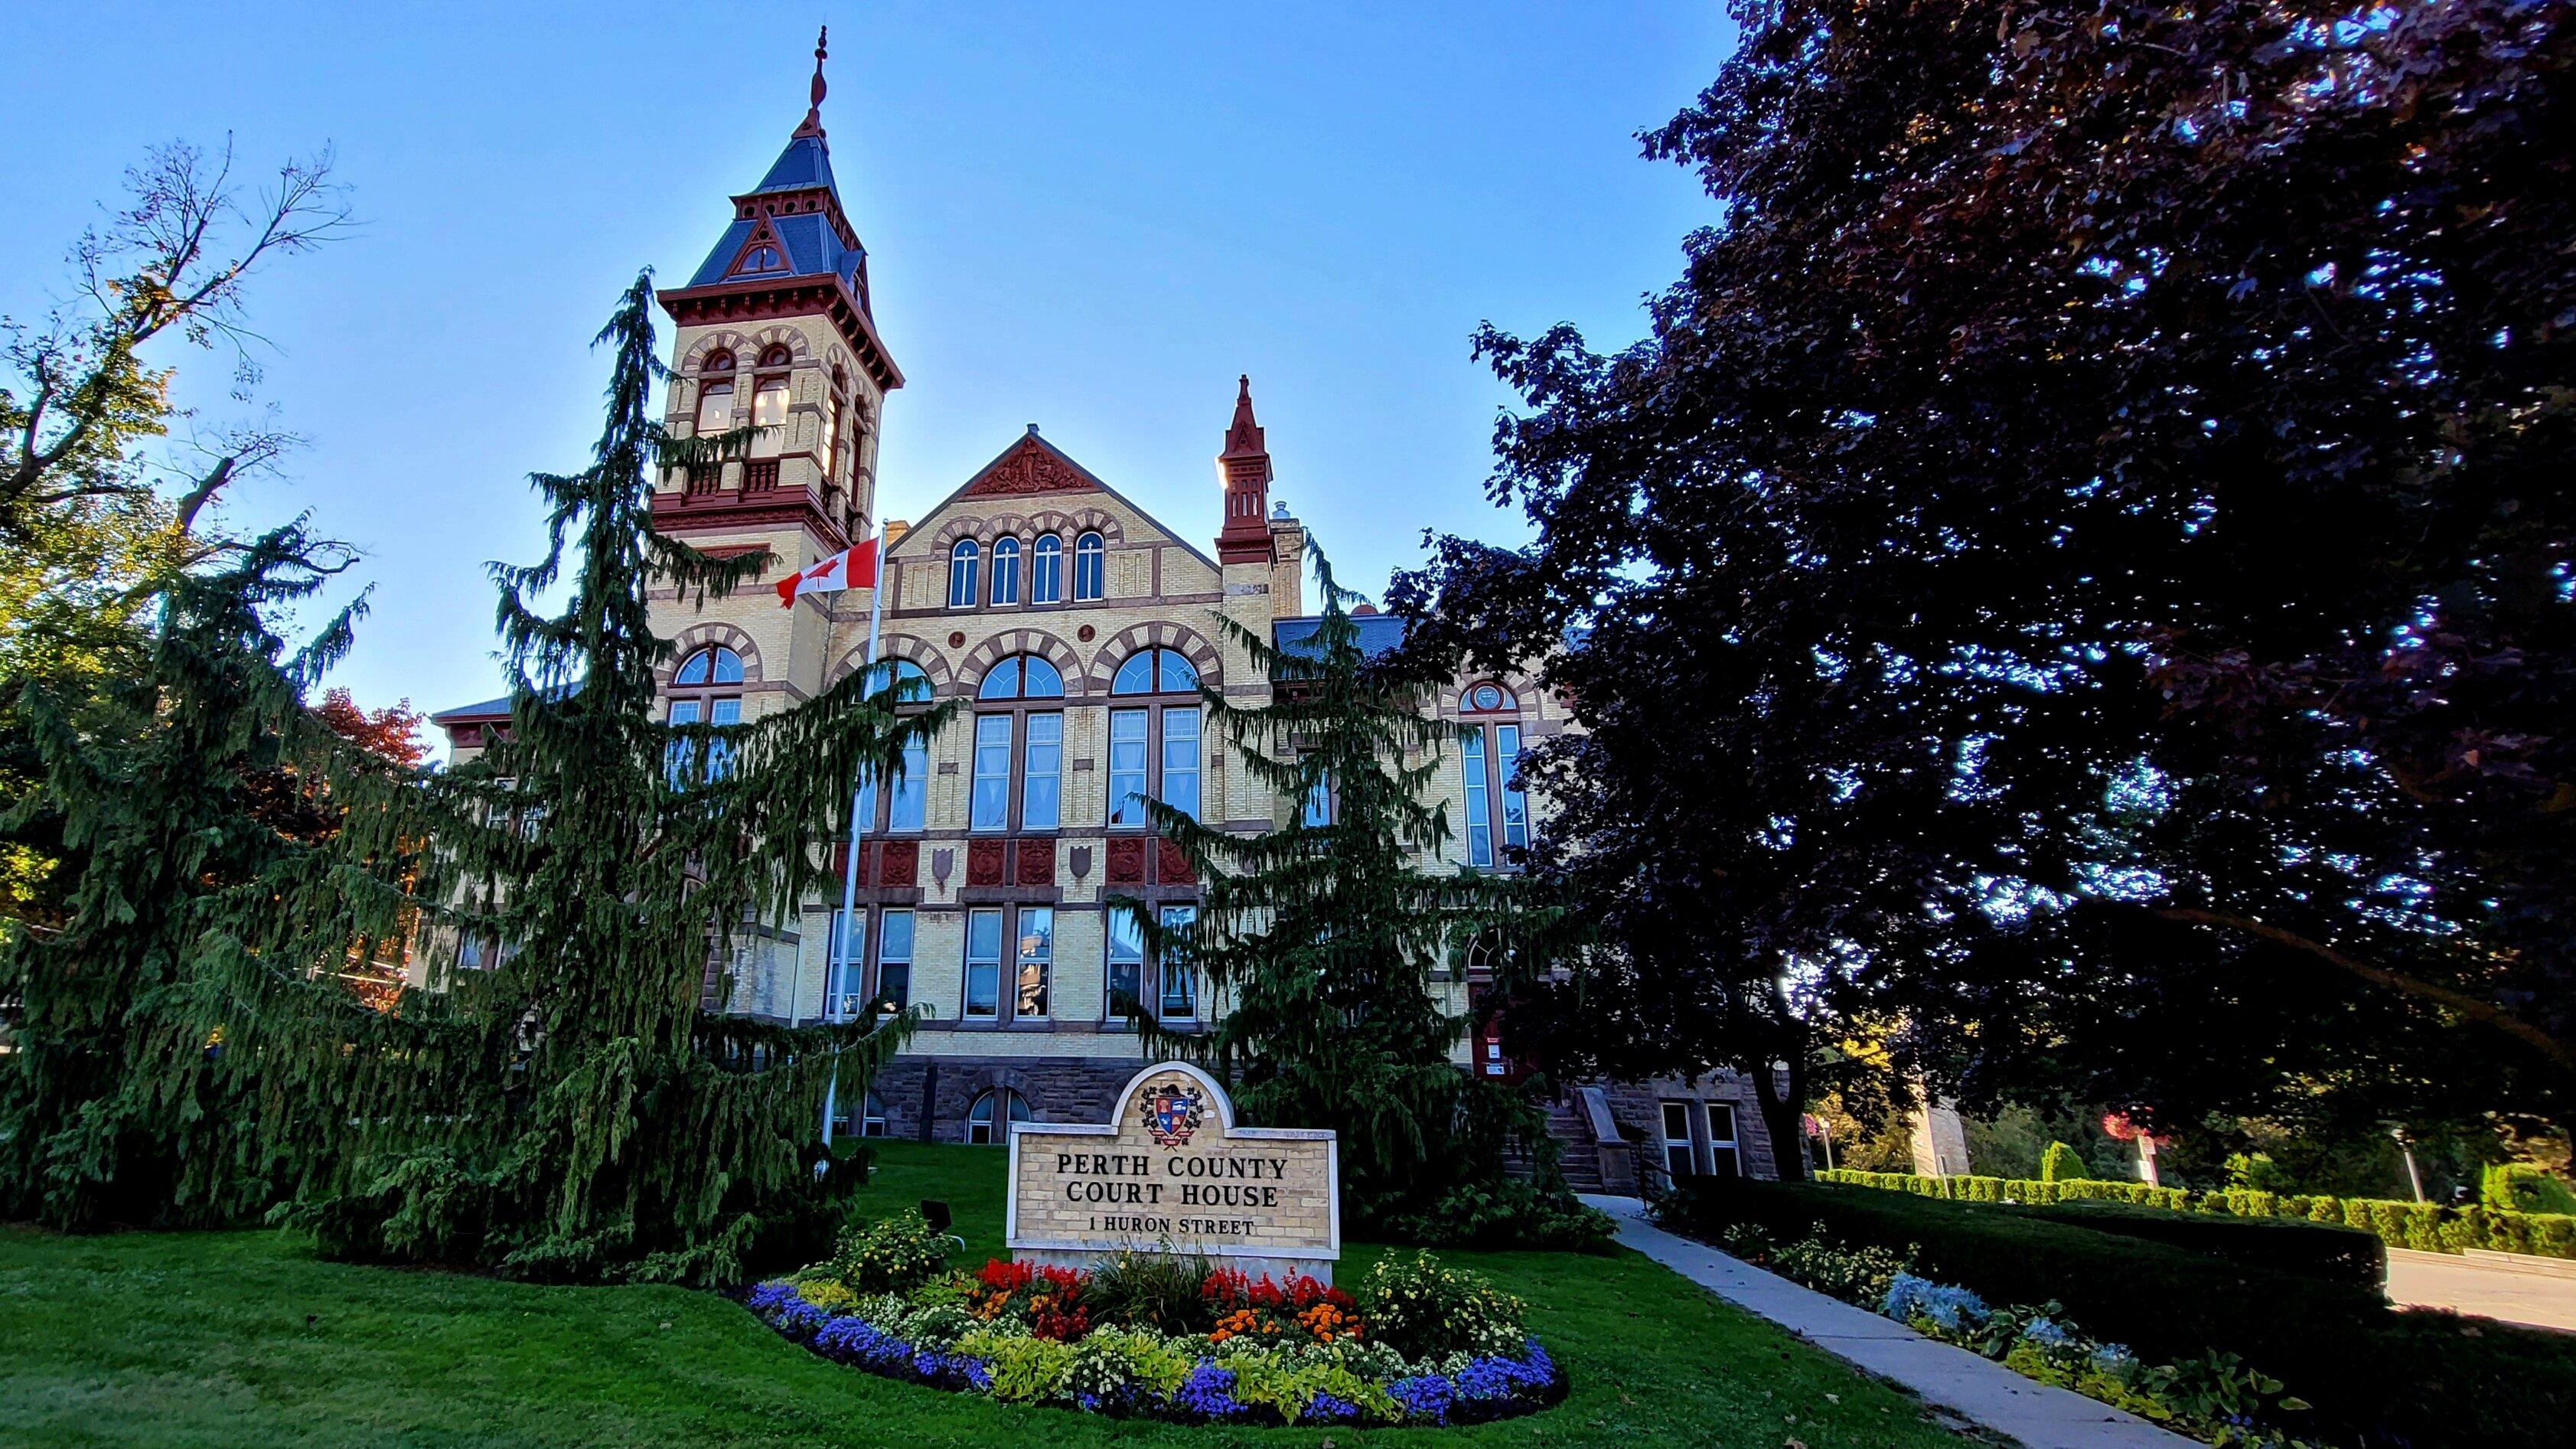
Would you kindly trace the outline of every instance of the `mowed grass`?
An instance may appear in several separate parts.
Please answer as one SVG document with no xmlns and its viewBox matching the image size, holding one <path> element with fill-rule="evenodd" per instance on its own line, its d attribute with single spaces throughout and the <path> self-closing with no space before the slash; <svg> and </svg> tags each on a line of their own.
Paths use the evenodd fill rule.
<svg viewBox="0 0 2576 1449">
<path fill-rule="evenodd" d="M 1531 1327 L 1572 1372 L 1572 1395 L 1558 1408 L 1511 1422 L 1451 1430 L 1221 1429 L 1109 1420 L 1060 1410 L 1014 1407 L 875 1378 L 790 1346 L 731 1301 L 679 1288 L 548 1288 L 441 1272 L 360 1267 L 320 1262 L 302 1242 L 267 1231 L 74 1237 L 0 1226 L 0 1445 L 151 1446 L 952 1445 L 1177 1445 L 1736 1446 L 1958 1446 L 1915 1401 L 1724 1305 L 1638 1255 L 1449 1254 L 1529 1301 Z M 884 1216 L 929 1197 L 950 1202 L 974 1264 L 1001 1249 L 1002 1150 L 887 1144 L 862 1210 Z M 1379 1249 L 1348 1246 L 1340 1276 L 1354 1282 Z"/>
</svg>

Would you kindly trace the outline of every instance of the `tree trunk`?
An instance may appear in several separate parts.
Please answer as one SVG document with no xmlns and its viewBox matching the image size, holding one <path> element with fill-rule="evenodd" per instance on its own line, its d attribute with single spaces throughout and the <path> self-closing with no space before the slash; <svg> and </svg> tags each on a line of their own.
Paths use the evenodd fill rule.
<svg viewBox="0 0 2576 1449">
<path fill-rule="evenodd" d="M 1778 1060 L 1787 1067 L 1784 1073 L 1770 1061 L 1757 1062 L 1751 1072 L 1760 1109 L 1768 1131 L 1776 1173 L 1782 1182 L 1804 1181 L 1808 1175 L 1804 1151 L 1803 1120 L 1808 1084 L 1807 1042 L 1803 1030 L 1786 1034 Z"/>
</svg>

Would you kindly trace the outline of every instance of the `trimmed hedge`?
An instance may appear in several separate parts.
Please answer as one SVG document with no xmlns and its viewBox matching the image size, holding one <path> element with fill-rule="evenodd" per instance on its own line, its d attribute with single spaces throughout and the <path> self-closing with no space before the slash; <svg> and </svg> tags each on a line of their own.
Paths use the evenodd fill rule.
<svg viewBox="0 0 2576 1449">
<path fill-rule="evenodd" d="M 2576 1415 L 2576 1337 L 2437 1315 L 2391 1311 L 2379 1293 L 2348 1281 L 2269 1271 L 2226 1258 L 2011 1208 L 1830 1186 L 1695 1181 L 1678 1190 L 1666 1221 L 1713 1242 L 1736 1221 L 1753 1223 L 1791 1239 L 1819 1224 L 1843 1242 L 1914 1249 L 1916 1273 L 1970 1288 L 1993 1303 L 2038 1305 L 2056 1300 L 2071 1320 L 2101 1339 L 2125 1342 L 2151 1360 L 2177 1360 L 2223 1350 L 2286 1382 L 2290 1392 L 2314 1405 L 2315 1421 L 2299 1437 L 2339 1444 L 2561 1449 Z"/>
<path fill-rule="evenodd" d="M 2340 1224 L 2373 1233 L 2387 1246 L 2450 1254 L 2476 1249 L 2576 1259 L 2576 1215 L 2529 1213 L 2477 1206 L 2459 1208 L 2395 1201 L 2278 1194 L 2244 1188 L 2198 1193 L 2131 1182 L 2078 1179 L 2054 1182 L 1977 1176 L 1927 1177 L 1911 1174 L 1836 1170 L 1815 1174 L 1818 1181 L 1876 1188 L 1953 1201 L 2034 1205 L 2094 1200 L 2242 1218 L 2276 1218 Z"/>
<path fill-rule="evenodd" d="M 2258 1218 L 2186 1213 L 2114 1202 L 2072 1201 L 2024 1209 L 2030 1216 L 2072 1223 L 2099 1231 L 2158 1242 L 2258 1269 L 2342 1284 L 2376 1294 L 2385 1282 L 2386 1248 L 2375 1234 L 2345 1226 L 2281 1218 Z"/>
</svg>

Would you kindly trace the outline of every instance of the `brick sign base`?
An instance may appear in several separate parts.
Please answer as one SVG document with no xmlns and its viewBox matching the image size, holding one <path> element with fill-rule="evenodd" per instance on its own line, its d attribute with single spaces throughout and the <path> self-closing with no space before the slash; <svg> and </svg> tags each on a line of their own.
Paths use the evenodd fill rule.
<svg viewBox="0 0 2576 1449">
<path fill-rule="evenodd" d="M 1227 1094 L 1208 1074 L 1186 1063 L 1166 1062 L 1140 1071 L 1120 1093 L 1111 1121 L 1104 1125 L 1013 1123 L 1005 1242 L 1017 1260 L 1086 1268 L 1121 1250 L 1205 1255 L 1253 1275 L 1305 1273 L 1328 1283 L 1339 1254 L 1337 1143 L 1330 1130 L 1238 1128 Z"/>
</svg>

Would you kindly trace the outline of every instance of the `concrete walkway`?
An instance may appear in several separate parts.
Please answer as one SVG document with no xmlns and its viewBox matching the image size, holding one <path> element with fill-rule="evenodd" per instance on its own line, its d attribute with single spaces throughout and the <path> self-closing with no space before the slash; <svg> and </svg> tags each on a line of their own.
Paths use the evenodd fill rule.
<svg viewBox="0 0 2576 1449">
<path fill-rule="evenodd" d="M 2561 1265 L 2552 1260 L 2522 1264 L 2393 1248 L 2387 1251 L 2387 1293 L 2392 1302 L 2412 1307 L 2436 1308 L 2529 1326 L 2576 1331 L 2576 1273 L 2576 1264 Z"/>
<path fill-rule="evenodd" d="M 2197 1443 L 2072 1391 L 2036 1382 L 1966 1350 L 1931 1340 L 1892 1320 L 1813 1291 L 1695 1241 L 1667 1233 L 1648 1222 L 1637 1199 L 1584 1194 L 1583 1200 L 1611 1215 L 1617 1223 L 1619 1240 L 1735 1305 L 1779 1324 L 1807 1341 L 1968 1420 L 2037 1449 L 2197 1449 Z"/>
</svg>

